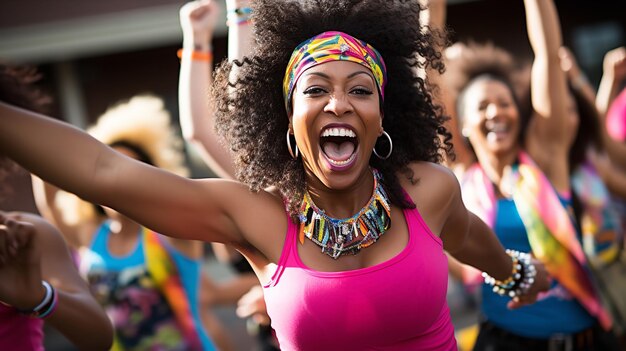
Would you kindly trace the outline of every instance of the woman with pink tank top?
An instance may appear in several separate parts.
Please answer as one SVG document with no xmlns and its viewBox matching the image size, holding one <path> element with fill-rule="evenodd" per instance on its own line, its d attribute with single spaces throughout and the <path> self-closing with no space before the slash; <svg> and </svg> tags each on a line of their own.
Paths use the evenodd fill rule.
<svg viewBox="0 0 626 351">
<path fill-rule="evenodd" d="M 378 0 L 353 1 L 321 0 L 308 3 L 256 0 L 250 8 L 239 8 L 228 15 L 231 27 L 252 20 L 255 46 L 250 56 L 218 67 L 213 90 L 216 126 L 232 150 L 240 181 L 187 179 L 127 159 L 78 130 L 0 102 L 0 138 L 0 150 L 42 178 L 91 201 L 113 208 L 151 229 L 168 236 L 231 244 L 248 259 L 264 287 L 268 310 L 282 350 L 456 350 L 456 344 L 446 301 L 447 264 L 444 249 L 461 261 L 486 272 L 495 289 L 513 298 L 511 308 L 532 302 L 549 285 L 543 267 L 521 252 L 505 252 L 488 226 L 465 209 L 455 175 L 439 164 L 443 152 L 451 149 L 439 110 L 415 69 L 418 54 L 429 67 L 442 68 L 433 35 L 420 31 L 419 20 L 420 7 L 417 2 Z M 188 45 L 181 53 L 199 61 L 207 56 Z M 51 151 L 64 156 L 48 163 L 44 156 Z"/>
</svg>

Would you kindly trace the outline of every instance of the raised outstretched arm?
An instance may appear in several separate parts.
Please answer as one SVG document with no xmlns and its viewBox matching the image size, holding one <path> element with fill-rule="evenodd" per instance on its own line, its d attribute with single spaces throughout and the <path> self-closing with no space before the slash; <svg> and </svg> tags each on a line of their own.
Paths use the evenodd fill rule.
<svg viewBox="0 0 626 351">
<path fill-rule="evenodd" d="M 427 84 L 431 90 L 436 103 L 444 108 L 444 113 L 451 118 L 446 124 L 447 130 L 451 133 L 455 156 L 454 160 L 450 159 L 446 157 L 446 165 L 452 168 L 458 168 L 463 169 L 473 162 L 474 156 L 461 135 L 453 96 L 451 96 L 450 91 L 446 86 L 444 77 L 437 70 L 430 67 L 429 69 L 420 71 L 420 75 L 426 78 Z M 446 0 L 420 0 L 420 5 L 426 9 L 420 13 L 420 20 L 424 30 L 435 31 L 439 34 L 445 35 L 446 17 Z M 444 46 L 438 48 L 441 52 L 445 61 L 448 54 L 454 51 L 462 49 L 462 45 L 457 44 L 452 50 Z"/>
<path fill-rule="evenodd" d="M 530 123 L 526 141 L 528 151 L 533 158 L 546 174 L 556 189 L 560 191 L 569 189 L 569 181 L 567 159 L 570 135 L 572 128 L 568 128 L 569 119 L 567 106 L 568 92 L 565 74 L 561 68 L 559 53 L 562 43 L 560 24 L 553 0 L 524 0 L 526 15 L 528 37 L 535 56 L 531 72 L 531 95 L 532 107 L 535 113 Z"/>
<path fill-rule="evenodd" d="M 601 119 L 600 121 L 603 138 L 606 151 L 612 162 L 619 166 L 621 169 L 626 170 L 626 143 L 616 140 L 608 134 L 606 117 L 610 106 L 620 92 L 619 88 L 626 80 L 626 47 L 620 47 L 610 51 L 605 54 L 603 66 L 603 74 L 598 91 L 596 99 L 596 106 L 600 114 Z"/>
<path fill-rule="evenodd" d="M 237 203 L 247 198 L 252 201 L 260 197 L 250 193 L 246 186 L 233 182 L 218 180 L 194 180 L 183 178 L 124 156 L 93 138 L 84 132 L 65 123 L 54 120 L 41 115 L 0 102 L 0 151 L 43 179 L 88 201 L 115 209 L 142 224 L 160 233 L 177 238 L 224 242 L 242 242 L 241 232 L 235 226 L 233 216 L 237 216 Z"/>
<path fill-rule="evenodd" d="M 214 129 L 213 109 L 210 105 L 209 92 L 213 79 L 213 64 L 211 42 L 220 10 L 213 0 L 202 0 L 187 3 L 180 9 L 180 20 L 183 33 L 183 50 L 182 54 L 179 81 L 179 105 L 180 123 L 184 138 L 193 145 L 207 164 L 219 177 L 232 178 L 234 174 L 234 166 L 230 153 L 219 141 Z M 200 59 L 193 52 L 209 53 Z"/>
<path fill-rule="evenodd" d="M 183 30 L 183 53 L 179 81 L 179 98 L 180 120 L 184 138 L 195 146 L 208 166 L 220 177 L 230 179 L 235 178 L 235 168 L 232 156 L 226 146 L 221 143 L 215 131 L 213 107 L 209 103 L 208 95 L 212 82 L 212 60 L 196 60 L 190 53 L 194 51 L 210 51 L 210 43 L 217 20 L 219 10 L 216 3 L 211 0 L 192 1 L 182 7 L 180 13 L 181 26 Z M 226 2 L 229 21 L 228 22 L 228 53 L 229 61 L 240 60 L 251 51 L 251 27 L 248 22 L 241 21 L 241 16 L 249 16 L 249 14 L 237 15 L 249 11 L 248 0 L 230 0 Z"/>
</svg>

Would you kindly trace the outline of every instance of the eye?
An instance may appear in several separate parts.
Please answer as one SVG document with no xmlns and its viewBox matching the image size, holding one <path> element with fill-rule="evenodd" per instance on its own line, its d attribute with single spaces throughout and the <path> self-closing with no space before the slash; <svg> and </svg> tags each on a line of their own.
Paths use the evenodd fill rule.
<svg viewBox="0 0 626 351">
<path fill-rule="evenodd" d="M 361 87 L 358 87 L 351 90 L 350 93 L 357 95 L 371 95 L 374 93 L 369 89 Z"/>
<path fill-rule="evenodd" d="M 303 91 L 304 96 L 305 95 L 316 96 L 325 93 L 327 91 L 320 87 L 310 87 Z"/>
</svg>

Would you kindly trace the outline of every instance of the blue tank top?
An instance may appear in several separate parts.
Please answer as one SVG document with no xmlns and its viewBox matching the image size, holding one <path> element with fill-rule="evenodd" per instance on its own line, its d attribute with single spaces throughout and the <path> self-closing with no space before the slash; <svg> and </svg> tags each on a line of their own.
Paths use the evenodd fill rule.
<svg viewBox="0 0 626 351">
<path fill-rule="evenodd" d="M 510 310 L 506 306 L 510 299 L 493 293 L 490 287 L 484 284 L 482 290 L 482 311 L 489 321 L 498 326 L 515 334 L 527 337 L 538 338 L 548 338 L 555 334 L 571 334 L 590 327 L 596 320 L 574 298 L 564 287 L 554 280 L 550 289 L 547 294 L 535 303 L 515 310 Z M 530 253 L 531 248 L 524 225 L 513 200 L 505 199 L 499 199 L 497 203 L 497 213 L 494 230 L 502 244 L 506 248 Z M 569 206 L 569 203 L 561 199 L 564 206 Z"/>
<path fill-rule="evenodd" d="M 153 282 L 147 269 L 144 248 L 144 239 L 141 235 L 134 250 L 127 256 L 112 256 L 108 250 L 108 240 L 111 234 L 108 220 L 100 226 L 89 249 L 81 253 L 80 271 L 87 279 L 94 296 L 105 309 L 114 326 L 116 341 L 126 349 L 190 350 L 177 324 L 175 316 L 164 296 Z M 203 327 L 199 316 L 198 293 L 201 265 L 200 261 L 188 258 L 163 241 L 168 252 L 176 264 L 187 299 L 188 298 L 193 316 L 204 350 L 216 350 Z"/>
</svg>

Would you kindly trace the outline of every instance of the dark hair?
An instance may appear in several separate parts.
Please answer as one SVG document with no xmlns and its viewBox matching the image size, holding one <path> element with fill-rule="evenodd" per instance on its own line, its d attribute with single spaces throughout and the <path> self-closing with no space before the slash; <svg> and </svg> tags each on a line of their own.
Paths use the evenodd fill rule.
<svg viewBox="0 0 626 351">
<path fill-rule="evenodd" d="M 37 71 L 34 67 L 26 66 L 15 66 L 0 62 L 0 100 L 22 108 L 41 113 L 47 113 L 51 102 L 51 98 L 36 87 L 35 83 L 41 78 Z M 0 153 L 0 184 L 3 184 L 4 179 L 12 173 L 20 169 L 18 165 Z M 8 191 L 5 187 L 1 187 L 0 193 L 4 193 Z"/>
<path fill-rule="evenodd" d="M 523 94 L 518 88 L 522 85 L 519 80 L 520 76 L 517 74 L 519 70 L 511 54 L 491 43 L 482 43 L 470 42 L 466 44 L 458 44 L 462 48 L 459 55 L 447 61 L 447 72 L 445 78 L 446 86 L 455 98 L 455 105 L 456 115 L 459 120 L 459 127 L 462 127 L 465 95 L 471 85 L 480 80 L 495 80 L 505 85 L 511 93 L 514 103 L 520 114 L 520 129 L 518 139 L 521 143 L 529 117 L 528 105 L 524 103 Z"/>
<path fill-rule="evenodd" d="M 599 114 L 593 103 L 583 96 L 582 92 L 574 88 L 569 84 L 569 90 L 574 100 L 578 114 L 579 124 L 577 130 L 575 139 L 570 148 L 569 153 L 569 161 L 570 173 L 576 170 L 586 159 L 586 154 L 589 148 L 592 147 L 599 151 L 603 148 L 601 138 L 599 121 L 600 119 Z"/>
<path fill-rule="evenodd" d="M 136 144 L 129 141 L 123 140 L 118 140 L 109 144 L 110 147 L 114 148 L 116 147 L 125 148 L 136 154 L 138 160 L 149 165 L 154 166 L 154 162 L 147 152 L 142 148 Z"/>
<path fill-rule="evenodd" d="M 383 184 L 393 203 L 402 207 L 414 207 L 404 197 L 396 173 L 401 172 L 409 179 L 416 181 L 407 165 L 414 161 L 441 162 L 441 149 L 451 152 L 450 135 L 443 126 L 445 119 L 441 114 L 441 108 L 435 105 L 423 79 L 416 75 L 417 67 L 429 67 L 443 72 L 441 53 L 436 50 L 439 36 L 434 33 L 422 34 L 419 22 L 420 5 L 415 1 L 385 0 L 358 1 L 354 0 L 320 0 L 303 3 L 296 1 L 257 0 L 253 2 L 254 18 L 255 52 L 241 62 L 235 61 L 238 76 L 232 81 L 228 81 L 233 64 L 223 62 L 217 70 L 213 92 L 216 109 L 216 130 L 225 138 L 234 154 L 238 178 L 256 191 L 269 186 L 276 186 L 287 201 L 291 215 L 295 215 L 302 199 L 305 187 L 304 169 L 300 158 L 295 160 L 290 157 L 284 140 L 289 123 L 282 93 L 282 82 L 287 64 L 293 50 L 303 41 L 320 33 L 332 30 L 345 32 L 372 45 L 380 52 L 386 63 L 388 78 L 383 106 L 383 127 L 394 140 L 392 157 L 383 161 L 372 155 L 370 165 L 380 170 L 384 178 Z M 423 63 L 418 60 L 418 56 L 424 58 Z"/>
</svg>

